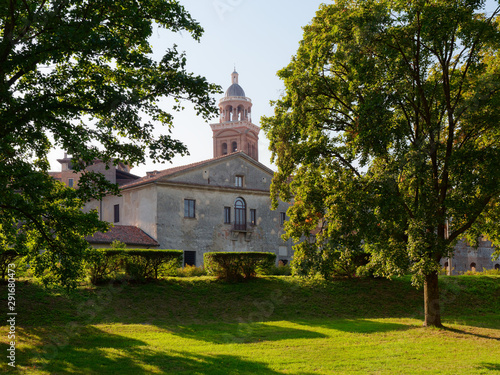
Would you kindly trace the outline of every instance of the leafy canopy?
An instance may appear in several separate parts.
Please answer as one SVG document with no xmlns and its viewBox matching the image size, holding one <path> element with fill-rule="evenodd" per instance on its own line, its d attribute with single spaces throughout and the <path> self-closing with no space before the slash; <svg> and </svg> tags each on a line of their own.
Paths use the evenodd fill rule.
<svg viewBox="0 0 500 375">
<path fill-rule="evenodd" d="M 98 0 L 94 1 L 78 0 L 39 1 L 29 0 L 2 0 L 0 8 L 0 195 L 0 234 L 3 250 L 14 247 L 32 255 L 34 264 L 45 264 L 36 271 L 45 274 L 49 268 L 60 283 L 67 284 L 78 275 L 85 244 L 81 236 L 105 229 L 95 213 L 83 214 L 80 210 L 88 199 L 98 199 L 107 192 L 117 193 L 116 187 L 109 184 L 101 175 L 85 172 L 79 181 L 79 189 L 71 192 L 49 177 L 47 154 L 54 147 L 62 148 L 72 154 L 74 171 L 81 171 L 96 159 L 106 162 L 123 162 L 132 165 L 144 162 L 146 155 L 155 161 L 168 161 L 176 154 L 187 154 L 186 146 L 170 136 L 173 115 L 157 104 L 162 97 L 174 99 L 176 104 L 171 110 L 180 110 L 183 99 L 192 102 L 200 115 L 207 119 L 215 110 L 210 94 L 218 92 L 220 88 L 185 70 L 186 57 L 173 46 L 166 50 L 161 61 L 154 61 L 148 40 L 155 25 L 175 32 L 185 30 L 198 41 L 203 30 L 176 0 Z M 165 131 L 158 135 L 154 131 L 157 124 L 165 125 Z"/>
<path fill-rule="evenodd" d="M 297 52 L 288 66 L 277 73 L 287 87 L 283 97 L 274 102 L 275 114 L 262 120 L 278 170 L 272 185 L 273 198 L 293 201 L 286 226 L 287 236 L 303 241 L 296 247 L 295 270 L 305 274 L 317 272 L 333 254 L 344 254 L 362 249 L 371 253 L 371 265 L 379 275 L 392 275 L 411 271 L 417 284 L 436 274 L 441 257 L 449 256 L 457 240 L 464 237 L 475 244 L 481 234 L 500 246 L 500 148 L 500 72 L 498 8 L 486 15 L 483 0 L 420 0 L 416 1 L 380 0 L 353 1 L 337 0 L 334 4 L 321 6 L 312 22 L 304 28 L 304 35 Z"/>
</svg>

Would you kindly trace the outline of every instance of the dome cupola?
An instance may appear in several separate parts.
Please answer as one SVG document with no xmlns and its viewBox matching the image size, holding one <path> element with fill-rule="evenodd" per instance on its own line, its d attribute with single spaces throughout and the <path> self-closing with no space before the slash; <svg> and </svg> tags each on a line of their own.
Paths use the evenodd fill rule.
<svg viewBox="0 0 500 375">
<path fill-rule="evenodd" d="M 225 96 L 220 99 L 219 104 L 219 109 L 220 117 L 218 123 L 210 124 L 213 132 L 214 150 L 214 157 L 217 157 L 239 151 L 243 151 L 252 158 L 258 161 L 258 136 L 260 128 L 251 122 L 251 113 L 252 103 L 251 99 L 245 96 L 245 92 L 238 83 L 238 74 L 235 69 L 231 74 L 231 84 L 226 91 Z"/>
<path fill-rule="evenodd" d="M 241 97 L 245 97 L 245 93 L 241 86 L 238 83 L 238 74 L 235 70 L 231 75 L 232 83 L 230 87 L 226 90 L 225 97 L 236 97 L 234 96 Z"/>
</svg>

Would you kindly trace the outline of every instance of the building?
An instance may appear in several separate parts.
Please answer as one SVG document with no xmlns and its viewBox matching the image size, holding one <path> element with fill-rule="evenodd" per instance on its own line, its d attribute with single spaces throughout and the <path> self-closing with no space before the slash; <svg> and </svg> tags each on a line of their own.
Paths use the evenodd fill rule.
<svg viewBox="0 0 500 375">
<path fill-rule="evenodd" d="M 220 115 L 219 122 L 210 125 L 213 132 L 213 158 L 184 166 L 150 172 L 142 178 L 132 175 L 127 167 L 120 165 L 106 169 L 104 164 L 98 162 L 94 169 L 100 168 L 111 181 L 119 183 L 122 196 L 106 196 L 100 201 L 87 203 L 86 210 L 98 210 L 101 219 L 114 224 L 114 228 L 106 234 L 98 233 L 88 241 L 95 246 L 109 246 L 112 240 L 119 239 L 130 247 L 173 249 L 184 250 L 186 264 L 202 265 L 204 253 L 212 251 L 260 251 L 277 253 L 277 261 L 290 262 L 292 255 L 292 243 L 281 239 L 288 204 L 280 202 L 277 210 L 271 210 L 270 187 L 274 172 L 258 161 L 258 137 L 260 128 L 251 122 L 251 100 L 247 97 L 238 82 L 238 72 L 232 72 L 230 86 L 219 103 Z M 69 185 L 69 178 L 74 178 L 73 187 L 77 182 L 77 174 L 72 173 L 69 160 L 66 155 L 60 161 L 63 167 L 62 175 L 57 177 Z"/>
<path fill-rule="evenodd" d="M 492 258 L 492 254 L 495 250 L 490 241 L 483 238 L 480 238 L 478 248 L 471 247 L 465 240 L 460 240 L 455 247 L 455 250 L 452 258 L 444 258 L 441 260 L 441 264 L 446 270 L 449 275 L 455 275 L 462 274 L 469 271 L 475 271 L 480 272 L 484 270 L 495 269 L 500 270 L 500 259 L 493 261 Z"/>
</svg>

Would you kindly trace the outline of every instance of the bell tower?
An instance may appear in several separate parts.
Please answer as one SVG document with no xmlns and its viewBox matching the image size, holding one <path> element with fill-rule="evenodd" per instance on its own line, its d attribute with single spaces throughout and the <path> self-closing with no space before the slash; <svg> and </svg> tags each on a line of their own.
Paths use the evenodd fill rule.
<svg viewBox="0 0 500 375">
<path fill-rule="evenodd" d="M 224 97 L 219 100 L 219 109 L 220 117 L 218 123 L 210 124 L 213 132 L 213 151 L 214 157 L 220 156 L 235 152 L 242 151 L 254 159 L 258 161 L 258 135 L 260 128 L 251 122 L 251 111 L 252 103 L 250 98 L 246 97 L 244 91 L 238 82 L 238 73 L 235 70 L 231 75 L 231 84 L 225 93 Z"/>
</svg>

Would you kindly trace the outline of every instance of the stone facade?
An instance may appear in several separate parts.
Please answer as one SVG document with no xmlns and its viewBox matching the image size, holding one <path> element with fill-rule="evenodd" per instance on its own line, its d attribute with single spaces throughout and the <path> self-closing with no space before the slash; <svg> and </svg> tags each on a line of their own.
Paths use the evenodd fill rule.
<svg viewBox="0 0 500 375">
<path fill-rule="evenodd" d="M 203 263 L 203 253 L 211 251 L 263 251 L 276 253 L 277 261 L 282 260 L 289 262 L 292 256 L 292 241 L 285 242 L 280 238 L 284 234 L 282 222 L 289 204 L 281 202 L 277 210 L 271 210 L 270 187 L 273 172 L 243 152 L 238 152 L 179 168 L 174 168 L 154 173 L 122 186 L 121 197 L 109 196 L 98 202 L 93 202 L 87 206 L 87 210 L 94 209 L 99 210 L 102 219 L 119 225 L 137 226 L 159 243 L 159 248 L 184 250 L 190 261 L 198 266 Z M 237 207 L 237 203 L 243 202 L 244 207 Z M 191 204 L 194 212 L 188 212 Z M 237 214 L 242 213 L 238 221 Z"/>
<path fill-rule="evenodd" d="M 462 274 L 468 271 L 475 271 L 480 272 L 484 270 L 496 269 L 500 269 L 500 259 L 493 261 L 492 258 L 492 254 L 495 250 L 490 241 L 480 238 L 479 245 L 476 249 L 463 240 L 459 241 L 455 247 L 455 250 L 452 258 L 445 258 L 441 260 L 441 265 L 446 269 L 448 274 L 455 275 Z M 449 266 L 451 263 L 451 273 Z"/>
</svg>

